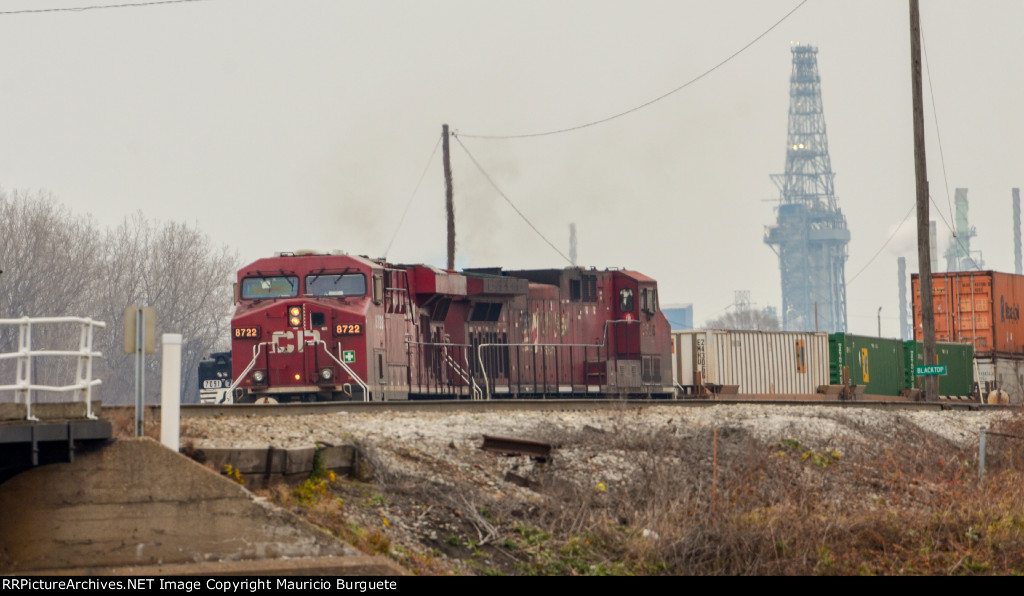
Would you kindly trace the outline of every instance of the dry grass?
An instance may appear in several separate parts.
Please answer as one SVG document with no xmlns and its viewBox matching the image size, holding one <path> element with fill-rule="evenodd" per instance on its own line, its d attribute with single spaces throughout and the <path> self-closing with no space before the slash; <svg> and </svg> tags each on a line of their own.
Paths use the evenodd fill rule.
<svg viewBox="0 0 1024 596">
<path fill-rule="evenodd" d="M 1018 415 L 988 435 L 985 478 L 980 478 L 977 446 L 962 448 L 909 424 L 845 446 L 809 445 L 798 435 L 767 444 L 738 429 L 709 430 L 683 436 L 668 428 L 642 433 L 624 428 L 570 432 L 556 428 L 535 429 L 533 436 L 560 446 L 551 462 L 519 470 L 532 482 L 533 500 L 461 480 L 457 468 L 445 472 L 443 481 L 396 471 L 380 453 L 366 451 L 362 480 L 338 480 L 323 486 L 318 498 L 304 501 L 294 489 L 279 488 L 273 497 L 368 552 L 385 553 L 420 574 L 597 575 L 913 575 L 1016 574 L 1024 571 L 1024 416 Z M 573 449 L 573 458 L 557 455 Z"/>
</svg>

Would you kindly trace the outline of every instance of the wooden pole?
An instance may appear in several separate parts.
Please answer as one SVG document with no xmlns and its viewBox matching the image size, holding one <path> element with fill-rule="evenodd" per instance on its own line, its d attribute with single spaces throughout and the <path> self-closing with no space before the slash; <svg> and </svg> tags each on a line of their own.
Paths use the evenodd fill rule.
<svg viewBox="0 0 1024 596">
<path fill-rule="evenodd" d="M 716 529 L 717 505 L 717 425 L 713 430 L 713 473 L 712 496 L 712 529 Z"/>
<path fill-rule="evenodd" d="M 449 147 L 449 128 L 447 124 L 443 124 L 443 162 L 446 196 L 447 230 L 447 270 L 455 270 L 455 233 L 454 210 L 452 178 Z"/>
<path fill-rule="evenodd" d="M 923 365 L 932 365 L 937 363 L 932 285 L 929 220 L 929 196 L 927 176 L 924 133 L 923 103 L 919 5 L 918 0 L 909 0 L 910 15 L 914 145 L 919 271 L 923 342 Z M 938 380 L 935 375 L 927 375 L 924 384 L 924 401 L 938 400 Z"/>
</svg>

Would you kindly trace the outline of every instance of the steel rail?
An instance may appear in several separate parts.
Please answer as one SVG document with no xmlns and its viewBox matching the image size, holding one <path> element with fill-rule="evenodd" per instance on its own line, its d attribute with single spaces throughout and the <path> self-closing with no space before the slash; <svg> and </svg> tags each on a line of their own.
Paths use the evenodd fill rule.
<svg viewBox="0 0 1024 596">
<path fill-rule="evenodd" d="M 251 404 L 183 404 L 180 411 L 183 418 L 258 416 L 262 417 L 283 416 L 326 415 L 347 412 L 351 413 L 392 411 L 397 412 L 494 412 L 524 410 L 559 411 L 632 411 L 650 407 L 701 408 L 720 406 L 749 405 L 851 409 L 873 409 L 919 411 L 987 411 L 1020 409 L 1020 405 L 985 404 L 965 401 L 931 402 L 885 401 L 880 400 L 846 401 L 811 399 L 681 399 L 677 400 L 661 399 L 622 400 L 618 399 L 563 399 L 423 400 L 372 402 L 355 401 L 294 403 L 269 405 Z M 105 412 L 132 411 L 134 406 L 103 405 Z M 152 406 L 148 408 L 155 416 L 159 411 L 159 406 Z"/>
</svg>

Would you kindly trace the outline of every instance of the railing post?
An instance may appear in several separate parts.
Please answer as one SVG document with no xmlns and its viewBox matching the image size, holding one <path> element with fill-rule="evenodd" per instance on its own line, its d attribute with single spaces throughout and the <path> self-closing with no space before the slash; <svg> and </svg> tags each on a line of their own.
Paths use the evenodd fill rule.
<svg viewBox="0 0 1024 596">
<path fill-rule="evenodd" d="M 19 353 L 17 367 L 17 378 L 16 403 L 19 398 L 23 398 L 26 405 L 26 420 L 33 421 L 38 419 L 32 415 L 32 389 L 31 385 L 32 375 L 31 330 L 31 320 L 25 316 L 19 326 Z"/>
<path fill-rule="evenodd" d="M 182 336 L 178 334 L 162 334 L 162 361 L 161 408 L 161 443 L 176 452 L 180 450 L 180 385 Z"/>
<path fill-rule="evenodd" d="M 97 418 L 92 412 L 91 402 L 92 376 L 92 365 L 94 330 L 95 321 L 88 319 L 81 323 L 82 327 L 80 336 L 79 353 L 77 366 L 76 381 L 78 396 L 86 402 L 86 417 L 93 420 Z"/>
<path fill-rule="evenodd" d="M 135 360 L 135 437 L 145 436 L 144 422 L 145 416 L 145 381 L 144 316 L 142 308 L 136 308 L 134 315 L 136 319 Z"/>
<path fill-rule="evenodd" d="M 986 426 L 982 425 L 980 428 L 979 445 L 979 479 L 983 478 L 984 474 L 985 464 L 986 440 Z"/>
</svg>

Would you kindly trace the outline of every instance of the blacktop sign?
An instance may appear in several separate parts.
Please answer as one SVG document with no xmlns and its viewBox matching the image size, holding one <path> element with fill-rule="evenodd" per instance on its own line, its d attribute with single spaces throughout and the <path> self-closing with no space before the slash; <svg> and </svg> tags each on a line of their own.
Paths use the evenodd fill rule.
<svg viewBox="0 0 1024 596">
<path fill-rule="evenodd" d="M 946 365 L 932 365 L 928 366 L 917 366 L 914 373 L 918 376 L 932 376 L 936 375 L 943 376 L 947 375 L 947 370 Z"/>
</svg>

